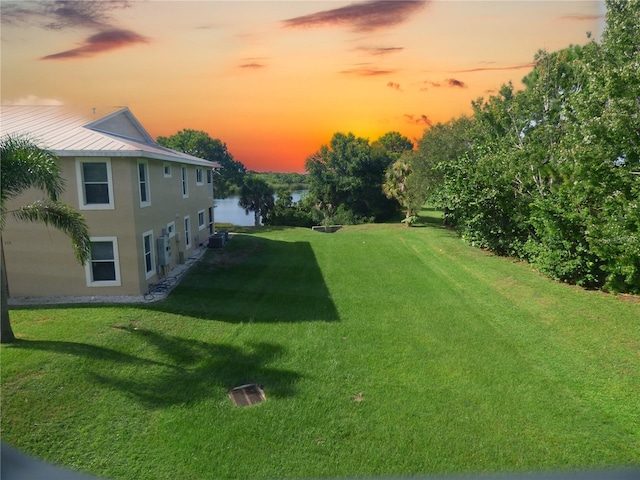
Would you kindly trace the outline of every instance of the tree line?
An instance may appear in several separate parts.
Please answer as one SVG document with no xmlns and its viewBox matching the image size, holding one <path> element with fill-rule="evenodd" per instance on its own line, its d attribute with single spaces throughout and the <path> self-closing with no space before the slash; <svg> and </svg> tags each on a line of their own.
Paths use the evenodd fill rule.
<svg viewBox="0 0 640 480">
<path fill-rule="evenodd" d="M 497 94 L 472 103 L 473 113 L 435 126 L 425 132 L 416 149 L 402 155 L 389 172 L 391 184 L 405 186 L 398 196 L 410 217 L 426 199 L 444 208 L 444 220 L 472 245 L 528 261 L 543 273 L 555 279 L 587 287 L 619 292 L 640 293 L 640 21 L 640 0 L 607 1 L 606 25 L 601 42 L 590 41 L 585 46 L 574 46 L 552 53 L 541 51 L 535 56 L 535 68 L 522 80 L 526 88 L 516 92 L 511 84 L 503 85 Z"/>
</svg>

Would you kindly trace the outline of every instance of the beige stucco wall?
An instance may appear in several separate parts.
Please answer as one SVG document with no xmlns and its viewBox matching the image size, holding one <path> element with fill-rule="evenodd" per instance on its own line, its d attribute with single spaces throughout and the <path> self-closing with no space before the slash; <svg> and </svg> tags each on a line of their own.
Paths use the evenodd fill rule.
<svg viewBox="0 0 640 480">
<path fill-rule="evenodd" d="M 204 209 L 208 223 L 208 206 L 212 205 L 206 182 L 206 173 L 203 169 L 203 186 L 196 186 L 195 166 L 188 165 L 189 197 L 182 199 L 180 164 L 172 163 L 172 178 L 164 178 L 163 161 L 148 159 L 151 206 L 140 207 L 138 180 L 138 158 L 111 157 L 114 198 L 114 210 L 81 210 L 78 195 L 75 158 L 63 157 L 61 163 L 66 184 L 66 190 L 61 199 L 80 211 L 85 217 L 92 237 L 117 237 L 121 285 L 110 287 L 87 286 L 85 269 L 75 259 L 69 238 L 52 227 L 24 222 L 17 222 L 9 215 L 2 235 L 11 297 L 139 295 L 146 292 L 150 283 L 157 282 L 169 269 L 161 269 L 160 274 L 145 279 L 142 233 L 153 230 L 155 260 L 157 265 L 158 259 L 156 247 L 157 239 L 169 222 L 175 221 L 176 231 L 180 234 L 181 242 L 177 242 L 177 236 L 171 239 L 172 254 L 171 266 L 179 262 L 181 250 L 186 258 L 192 254 L 197 243 L 193 240 L 191 249 L 184 249 L 184 216 L 190 215 L 193 235 L 199 233 L 198 243 L 208 240 L 208 230 L 198 231 L 197 211 Z M 9 210 L 43 197 L 42 192 L 30 190 L 8 204 Z"/>
<path fill-rule="evenodd" d="M 9 292 L 11 297 L 63 295 L 69 295 L 74 291 L 83 292 L 86 288 L 85 270 L 77 261 L 74 256 L 70 239 L 55 229 L 24 222 L 16 223 L 9 217 L 2 235 L 7 268 Z"/>
<path fill-rule="evenodd" d="M 183 198 L 182 189 L 181 164 L 171 163 L 171 177 L 165 179 L 163 167 L 165 162 L 160 160 L 148 159 L 148 165 L 151 206 L 140 207 L 137 183 L 135 186 L 135 197 L 133 209 L 138 242 L 137 249 L 141 259 L 143 255 L 143 233 L 153 230 L 154 242 L 160 237 L 171 221 L 175 224 L 175 236 L 170 237 L 171 253 L 170 265 L 165 268 L 159 268 L 159 274 L 145 281 L 144 263 L 138 262 L 142 290 L 146 291 L 148 284 L 156 282 L 169 273 L 170 268 L 178 264 L 181 258 L 185 259 L 192 255 L 198 245 L 208 241 L 208 207 L 213 205 L 213 200 L 210 196 L 208 186 L 206 182 L 206 173 L 203 168 L 203 185 L 196 185 L 196 166 L 186 164 L 187 170 L 188 198 Z M 190 216 L 192 241 L 190 248 L 186 248 L 184 222 L 185 216 Z M 199 210 L 205 210 L 205 229 L 198 230 L 198 214 Z M 131 165 L 133 180 L 137 182 L 137 161 Z M 155 261 L 157 266 L 159 261 L 157 249 L 155 249 Z"/>
</svg>

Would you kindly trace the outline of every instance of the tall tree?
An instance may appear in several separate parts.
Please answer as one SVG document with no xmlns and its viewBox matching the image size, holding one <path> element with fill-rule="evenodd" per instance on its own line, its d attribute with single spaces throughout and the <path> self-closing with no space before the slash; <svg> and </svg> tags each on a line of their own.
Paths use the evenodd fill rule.
<svg viewBox="0 0 640 480">
<path fill-rule="evenodd" d="M 88 228 L 83 216 L 68 205 L 57 200 L 64 190 L 64 185 L 58 160 L 53 153 L 39 147 L 32 141 L 24 137 L 7 136 L 0 139 L 0 168 L 2 172 L 0 183 L 1 212 L 0 219 L 1 277 L 1 320 L 0 343 L 14 342 L 15 336 L 11 327 L 9 312 L 7 304 L 8 288 L 4 250 L 1 238 L 1 231 L 5 228 L 5 216 L 10 213 L 18 220 L 44 223 L 62 231 L 70 237 L 75 255 L 79 262 L 84 265 L 90 258 L 90 240 Z M 46 198 L 20 207 L 8 212 L 8 201 L 30 188 L 40 189 L 46 194 Z"/>
<path fill-rule="evenodd" d="M 559 148 L 563 159 L 560 171 L 564 180 L 559 186 L 560 192 L 572 200 L 566 214 L 572 219 L 578 214 L 588 252 L 599 269 L 588 272 L 593 276 L 593 285 L 616 291 L 640 293 L 640 178 L 631 172 L 640 170 L 640 98 L 640 22 L 640 0 L 630 0 L 621 2 L 607 0 L 606 24 L 601 44 L 592 43 L 587 53 L 576 66 L 584 79 L 580 84 L 581 88 L 568 98 L 566 104 L 566 134 Z"/>
<path fill-rule="evenodd" d="M 375 143 L 380 144 L 393 159 L 395 162 L 404 152 L 413 150 L 414 146 L 413 142 L 408 138 L 395 131 L 388 132 L 378 139 Z"/>
<path fill-rule="evenodd" d="M 239 206 L 245 209 L 246 213 L 254 212 L 254 224 L 256 227 L 260 226 L 260 217 L 266 218 L 271 210 L 274 208 L 274 190 L 268 185 L 266 181 L 254 175 L 248 174 L 245 178 L 244 182 L 241 188 L 240 197 L 238 202 Z"/>
<path fill-rule="evenodd" d="M 309 175 L 310 197 L 315 199 L 317 208 L 321 211 L 325 218 L 342 223 L 355 223 L 388 218 L 396 209 L 394 203 L 385 197 L 381 189 L 386 168 L 392 163 L 393 159 L 382 144 L 370 145 L 368 139 L 357 137 L 352 133 L 335 133 L 332 138 L 330 144 L 321 146 L 320 150 L 306 160 L 305 167 Z"/>
<path fill-rule="evenodd" d="M 447 166 L 459 160 L 471 149 L 471 132 L 472 120 L 466 116 L 462 116 L 450 120 L 444 123 L 438 123 L 425 130 L 417 146 L 416 154 L 412 159 L 412 169 L 414 173 L 413 177 L 421 180 L 415 185 L 423 190 L 422 194 L 436 204 L 442 204 L 442 191 L 445 187 L 443 172 Z M 444 205 L 446 212 L 450 205 Z"/>
<path fill-rule="evenodd" d="M 211 138 L 206 132 L 195 130 L 185 129 L 169 137 L 158 137 L 157 141 L 160 145 L 206 160 L 218 162 L 222 167 L 218 174 L 213 176 L 213 184 L 216 198 L 226 198 L 233 187 L 239 187 L 242 185 L 246 171 L 246 167 L 240 162 L 235 160 L 227 148 L 226 144 L 220 140 Z"/>
</svg>

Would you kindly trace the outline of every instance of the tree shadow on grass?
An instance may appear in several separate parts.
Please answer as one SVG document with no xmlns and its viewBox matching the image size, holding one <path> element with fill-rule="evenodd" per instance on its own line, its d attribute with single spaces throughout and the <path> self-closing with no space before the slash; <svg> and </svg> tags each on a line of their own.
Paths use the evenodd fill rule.
<svg viewBox="0 0 640 480">
<path fill-rule="evenodd" d="M 222 249 L 208 251 L 198 264 L 194 266 L 167 299 L 157 303 L 145 305 L 141 308 L 233 323 L 248 322 L 275 322 L 338 321 L 339 317 L 310 244 L 306 242 L 284 242 L 248 235 L 237 235 Z"/>
<path fill-rule="evenodd" d="M 99 346 L 76 342 L 33 340 L 17 339 L 5 348 L 16 349 L 35 350 L 72 355 L 89 358 L 93 360 L 102 360 L 113 363 L 148 365 L 158 365 L 162 366 L 167 364 L 153 360 L 144 359 L 125 353 Z"/>
<path fill-rule="evenodd" d="M 424 227 L 434 227 L 438 228 L 447 229 L 447 226 L 444 224 L 443 211 L 438 209 L 429 207 L 425 207 L 420 211 L 418 221 L 412 226 L 417 228 Z"/>
<path fill-rule="evenodd" d="M 49 341 L 31 341 L 21 340 L 13 344 L 12 348 L 41 350 L 78 356 L 91 360 L 79 367 L 77 373 L 105 387 L 123 392 L 149 408 L 161 408 L 173 405 L 189 404 L 218 395 L 242 384 L 253 383 L 262 384 L 268 397 L 280 398 L 293 396 L 300 375 L 293 371 L 269 366 L 285 354 L 285 349 L 281 345 L 265 342 L 249 343 L 243 346 L 223 345 L 170 336 L 149 330 L 126 327 L 119 327 L 122 331 L 149 347 L 156 359 L 152 360 L 98 346 L 73 342 Z"/>
</svg>

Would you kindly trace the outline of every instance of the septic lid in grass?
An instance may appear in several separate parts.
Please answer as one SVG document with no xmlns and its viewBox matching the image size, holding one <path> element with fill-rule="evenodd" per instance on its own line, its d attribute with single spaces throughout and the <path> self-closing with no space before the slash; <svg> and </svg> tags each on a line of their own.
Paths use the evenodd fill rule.
<svg viewBox="0 0 640 480">
<path fill-rule="evenodd" d="M 229 393 L 229 396 L 236 406 L 247 406 L 262 402 L 266 399 L 262 386 L 255 384 L 248 384 L 233 388 Z"/>
</svg>

